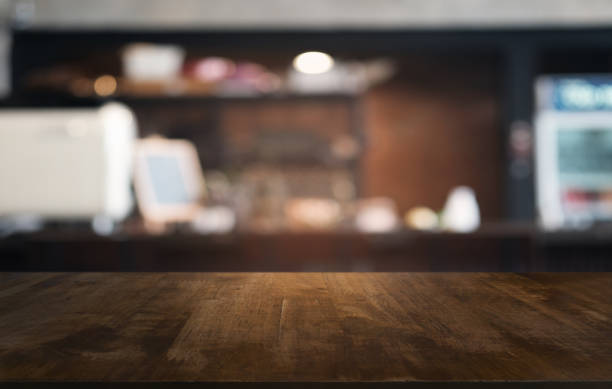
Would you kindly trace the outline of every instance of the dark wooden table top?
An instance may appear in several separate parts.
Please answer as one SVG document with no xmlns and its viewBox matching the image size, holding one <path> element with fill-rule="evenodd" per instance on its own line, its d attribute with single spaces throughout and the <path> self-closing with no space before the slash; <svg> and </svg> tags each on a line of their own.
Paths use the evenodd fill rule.
<svg viewBox="0 0 612 389">
<path fill-rule="evenodd" d="M 170 382 L 261 381 L 318 382 L 392 381 L 397 382 L 454 381 L 472 382 L 491 381 L 589 381 L 607 385 L 612 382 L 612 273 L 543 273 L 523 274 L 501 273 L 35 273 L 1 273 L 0 278 L 0 381 L 91 381 L 114 382 L 159 381 Z"/>
</svg>

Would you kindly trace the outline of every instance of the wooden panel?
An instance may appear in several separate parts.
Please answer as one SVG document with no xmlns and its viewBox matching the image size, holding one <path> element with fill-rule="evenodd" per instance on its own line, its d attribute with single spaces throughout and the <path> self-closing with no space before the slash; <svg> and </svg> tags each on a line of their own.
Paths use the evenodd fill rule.
<svg viewBox="0 0 612 389">
<path fill-rule="evenodd" d="M 468 185 L 475 189 L 484 220 L 496 219 L 501 216 L 502 193 L 501 187 L 503 159 L 498 114 L 499 108 L 494 63 L 473 59 L 471 63 L 451 57 L 424 58 L 415 56 L 402 65 L 400 74 L 389 82 L 368 93 L 365 98 L 365 127 L 368 139 L 368 147 L 364 159 L 363 187 L 366 195 L 378 195 L 389 196 L 397 202 L 402 213 L 413 207 L 423 205 L 439 210 L 443 207 L 448 192 L 456 185 Z"/>
<path fill-rule="evenodd" d="M 0 277 L 0 381 L 28 380 L 133 381 L 426 381 L 537 380 L 556 381 L 612 380 L 612 274 L 540 274 L 308 273 L 39 273 L 27 274 L 3 273 Z"/>
</svg>

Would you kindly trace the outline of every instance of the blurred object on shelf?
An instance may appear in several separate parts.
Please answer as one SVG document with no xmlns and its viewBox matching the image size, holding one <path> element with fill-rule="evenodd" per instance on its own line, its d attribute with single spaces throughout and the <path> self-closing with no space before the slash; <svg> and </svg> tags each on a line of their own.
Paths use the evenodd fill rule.
<svg viewBox="0 0 612 389">
<path fill-rule="evenodd" d="M 422 206 L 418 206 L 411 209 L 405 214 L 404 220 L 406 225 L 410 228 L 421 230 L 436 230 L 439 226 L 439 219 L 437 214 L 431 209 L 427 207 Z"/>
<path fill-rule="evenodd" d="M 392 199 L 383 197 L 373 198 L 358 200 L 355 217 L 355 226 L 359 231 L 369 233 L 381 233 L 393 231 L 398 228 L 400 224 L 396 205 Z"/>
<path fill-rule="evenodd" d="M 162 81 L 173 80 L 179 78 L 185 55 L 185 51 L 181 47 L 174 45 L 165 45 L 145 43 L 134 43 L 124 47 L 121 54 L 122 55 L 123 75 L 127 78 L 134 81 Z"/>
<path fill-rule="evenodd" d="M 93 86 L 94 91 L 98 96 L 105 97 L 112 95 L 117 91 L 117 81 L 114 76 L 108 75 L 103 75 L 95 79 Z"/>
<path fill-rule="evenodd" d="M 350 172 L 343 169 L 334 169 L 312 166 L 279 166 L 258 164 L 244 169 L 236 174 L 232 189 L 232 206 L 236 211 L 239 227 L 245 229 L 266 231 L 283 229 L 287 227 L 295 229 L 304 228 L 321 228 L 325 223 L 321 223 L 306 221 L 307 217 L 300 214 L 294 218 L 294 212 L 316 208 L 308 208 L 311 204 L 330 203 L 339 204 L 340 207 L 353 201 L 356 195 L 353 179 Z M 302 207 L 302 199 L 318 201 L 305 201 L 306 206 Z M 305 221 L 300 222 L 301 218 Z"/>
<path fill-rule="evenodd" d="M 342 214 L 340 204 L 335 200 L 320 198 L 295 198 L 288 201 L 285 205 L 284 210 L 289 228 L 295 230 L 327 230 L 335 228 L 341 220 Z"/>
<path fill-rule="evenodd" d="M 215 233 L 228 233 L 232 231 L 236 224 L 236 217 L 234 211 L 230 208 L 226 206 L 213 206 L 211 207 L 204 207 L 199 210 L 191 222 L 191 226 L 195 232 L 204 234 Z"/>
<path fill-rule="evenodd" d="M 140 140 L 137 144 L 136 151 L 134 181 L 139 208 L 146 225 L 153 232 L 163 232 L 170 223 L 191 222 L 196 218 L 202 207 L 202 201 L 205 195 L 205 184 L 196 149 L 191 142 L 184 140 L 171 140 L 158 137 L 153 137 Z"/>
<path fill-rule="evenodd" d="M 0 112 L 0 209 L 1 217 L 17 217 L 25 215 L 38 216 L 45 220 L 89 220 L 107 218 L 109 224 L 123 220 L 132 208 L 131 184 L 133 152 L 132 148 L 136 133 L 136 122 L 132 111 L 120 104 L 112 103 L 97 109 L 33 109 L 5 110 Z"/>
<path fill-rule="evenodd" d="M 380 60 L 364 61 L 335 62 L 334 66 L 323 72 L 317 73 L 301 71 L 292 66 L 288 71 L 287 78 L 288 90 L 292 92 L 301 93 L 360 93 L 372 86 L 385 81 L 392 77 L 395 71 L 395 67 L 391 61 L 384 59 L 378 59 Z"/>
<path fill-rule="evenodd" d="M 28 88 L 40 91 L 58 91 L 78 97 L 139 96 L 208 96 L 231 97 L 255 97 L 281 93 L 290 94 L 321 94 L 332 93 L 355 94 L 364 92 L 370 87 L 387 80 L 394 75 L 396 66 L 388 59 L 331 61 L 332 66 L 323 71 L 315 71 L 313 64 L 305 65 L 308 69 L 297 70 L 296 65 L 279 64 L 268 60 L 273 66 L 269 66 L 263 61 L 240 61 L 218 56 L 190 57 L 186 62 L 187 50 L 179 46 L 142 43 L 131 43 L 119 50 L 95 54 L 74 62 L 60 63 L 30 72 L 26 78 Z M 324 69 L 315 63 L 317 70 Z"/>
<path fill-rule="evenodd" d="M 115 96 L 120 97 L 153 97 L 176 96 L 215 96 L 216 87 L 215 83 L 188 78 L 180 78 L 165 80 L 136 80 L 123 77 L 116 77 L 109 74 L 105 74 L 94 76 L 85 76 L 68 68 L 64 69 L 59 68 L 58 72 L 53 68 L 48 71 L 41 71 L 28 78 L 28 87 L 37 90 L 50 90 L 66 93 L 80 98 L 103 97 Z"/>
<path fill-rule="evenodd" d="M 355 100 L 340 95 L 321 99 L 273 99 L 257 101 L 246 104 L 225 104 L 220 123 L 226 172 L 231 172 L 233 188 L 232 203 L 237 215 L 239 228 L 260 231 L 278 230 L 288 227 L 284 209 L 285 203 L 295 198 L 317 198 L 335 200 L 343 204 L 354 200 L 358 193 L 358 162 L 363 150 L 358 130 L 352 127 L 351 113 Z"/>
<path fill-rule="evenodd" d="M 235 65 L 234 71 L 218 83 L 219 94 L 225 96 L 244 95 L 246 96 L 269 93 L 277 91 L 281 85 L 280 79 L 277 75 L 272 73 L 264 66 L 260 64 L 251 62 L 240 62 Z"/>
<path fill-rule="evenodd" d="M 466 186 L 460 186 L 452 189 L 448 196 L 442 213 L 441 224 L 444 229 L 455 232 L 471 232 L 477 229 L 480 225 L 480 212 L 474 190 Z"/>
<path fill-rule="evenodd" d="M 270 72 L 265 72 L 258 77 L 254 82 L 256 89 L 260 92 L 264 94 L 268 94 L 278 92 L 282 88 L 283 82 L 281 78 L 277 74 Z"/>
<path fill-rule="evenodd" d="M 218 57 L 205 57 L 199 59 L 191 60 L 185 63 L 183 70 L 185 76 L 205 82 L 218 82 L 226 79 L 232 76 L 236 70 L 236 64 L 229 59 Z"/>
<path fill-rule="evenodd" d="M 279 76 L 271 72 L 263 65 L 252 62 L 240 62 L 236 63 L 230 59 L 219 57 L 202 57 L 204 58 L 195 59 L 188 61 L 183 68 L 183 75 L 186 79 L 206 84 L 214 85 L 214 90 L 218 95 L 227 96 L 249 96 L 276 92 L 280 89 L 282 82 Z"/>
<path fill-rule="evenodd" d="M 344 77 L 345 74 L 341 66 L 337 66 L 324 73 L 316 74 L 303 73 L 294 69 L 290 69 L 288 75 L 288 87 L 290 91 L 300 93 L 331 93 L 345 90 Z"/>
</svg>

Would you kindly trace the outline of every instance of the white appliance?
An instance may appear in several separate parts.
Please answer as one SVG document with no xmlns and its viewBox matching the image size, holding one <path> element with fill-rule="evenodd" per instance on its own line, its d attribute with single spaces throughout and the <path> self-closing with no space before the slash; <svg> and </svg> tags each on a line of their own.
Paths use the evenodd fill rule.
<svg viewBox="0 0 612 389">
<path fill-rule="evenodd" d="M 536 148 L 536 185 L 539 220 L 542 227 L 550 230 L 566 228 L 586 228 L 598 224 L 610 224 L 612 220 L 612 75 L 576 75 L 540 76 L 535 85 L 537 108 L 535 116 Z"/>
<path fill-rule="evenodd" d="M 100 217 L 115 222 L 125 218 L 133 206 L 131 183 L 133 148 L 136 135 L 136 121 L 132 112 L 126 107 L 117 103 L 109 103 L 97 109 L 22 109 L 0 110 L 0 218 L 30 216 L 40 217 L 45 220 L 93 220 Z"/>
</svg>

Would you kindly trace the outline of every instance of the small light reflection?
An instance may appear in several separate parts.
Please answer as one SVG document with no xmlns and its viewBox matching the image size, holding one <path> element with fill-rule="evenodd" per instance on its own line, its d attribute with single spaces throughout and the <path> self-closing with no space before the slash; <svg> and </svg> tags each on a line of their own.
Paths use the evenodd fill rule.
<svg viewBox="0 0 612 389">
<path fill-rule="evenodd" d="M 97 95 L 102 96 L 109 96 L 116 92 L 117 86 L 117 82 L 114 76 L 108 75 L 104 75 L 97 78 L 94 83 L 94 90 Z"/>
</svg>

